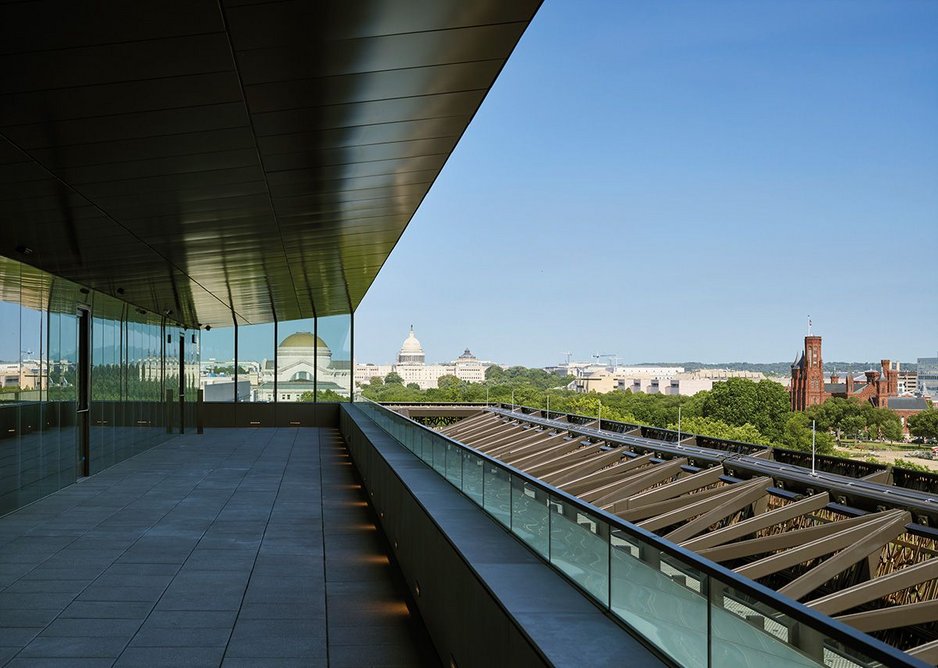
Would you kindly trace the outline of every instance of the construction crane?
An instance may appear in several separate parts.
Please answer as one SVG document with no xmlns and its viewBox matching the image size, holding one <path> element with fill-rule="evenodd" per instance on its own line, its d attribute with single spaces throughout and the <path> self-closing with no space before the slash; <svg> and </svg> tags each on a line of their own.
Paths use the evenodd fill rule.
<svg viewBox="0 0 938 668">
<path fill-rule="evenodd" d="M 618 361 L 619 357 L 615 354 L 608 354 L 605 353 L 601 354 L 594 354 L 593 358 L 599 359 L 603 358 L 607 358 L 613 371 L 618 367 Z"/>
<path fill-rule="evenodd" d="M 569 366 L 571 358 L 573 353 L 571 352 L 562 352 L 559 354 L 566 356 L 566 364 Z"/>
</svg>

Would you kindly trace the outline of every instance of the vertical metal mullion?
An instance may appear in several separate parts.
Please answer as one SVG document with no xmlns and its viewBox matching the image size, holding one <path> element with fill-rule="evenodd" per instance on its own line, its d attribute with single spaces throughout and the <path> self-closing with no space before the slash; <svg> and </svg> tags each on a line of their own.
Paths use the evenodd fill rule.
<svg viewBox="0 0 938 668">
<path fill-rule="evenodd" d="M 319 339 L 318 334 L 318 316 L 314 316 L 314 367 L 313 382 L 314 380 L 313 402 L 318 404 L 318 343 Z"/>
<path fill-rule="evenodd" d="M 238 402 L 238 389 L 239 375 L 238 371 L 239 367 L 239 349 L 238 344 L 239 340 L 237 319 L 232 314 L 232 318 L 234 330 L 234 395 L 233 402 Z"/>
<path fill-rule="evenodd" d="M 278 321 L 275 316 L 273 323 L 274 326 L 273 331 L 274 359 L 273 388 L 273 399 L 274 403 L 278 403 L 278 378 L 279 372 L 278 349 L 278 343 L 279 339 L 278 332 Z"/>
<path fill-rule="evenodd" d="M 353 402 L 355 382 L 355 361 L 354 351 L 355 347 L 354 324 L 354 311 L 350 311 L 350 366 L 349 373 L 350 377 L 349 402 Z"/>
</svg>

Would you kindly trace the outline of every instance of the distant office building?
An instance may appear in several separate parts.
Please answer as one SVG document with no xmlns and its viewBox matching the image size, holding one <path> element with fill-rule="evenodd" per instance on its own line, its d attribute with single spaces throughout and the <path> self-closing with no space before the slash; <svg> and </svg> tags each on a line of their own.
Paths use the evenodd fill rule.
<svg viewBox="0 0 938 668">
<path fill-rule="evenodd" d="M 898 362 L 897 365 L 898 377 L 897 381 L 898 393 L 901 396 L 908 396 L 915 395 L 920 393 L 918 385 L 918 375 L 917 371 L 913 371 L 901 368 Z"/>
<path fill-rule="evenodd" d="M 567 362 L 556 365 L 544 367 L 544 370 L 562 376 L 572 376 L 577 377 L 590 374 L 607 373 L 620 377 L 648 377 L 669 378 L 685 371 L 684 367 L 640 366 L 623 366 L 615 365 L 614 367 L 590 362 Z"/>
<path fill-rule="evenodd" d="M 396 363 L 390 365 L 356 364 L 356 381 L 361 385 L 368 384 L 374 376 L 383 378 L 393 372 L 401 376 L 405 385 L 415 383 L 422 389 L 431 389 L 438 387 L 438 379 L 442 376 L 450 375 L 467 382 L 484 382 L 485 372 L 494 363 L 478 360 L 467 347 L 463 354 L 450 363 L 440 364 L 426 364 L 426 354 L 420 342 L 416 337 L 412 326 L 399 351 Z"/>
<path fill-rule="evenodd" d="M 921 394 L 934 400 L 938 399 L 938 357 L 933 357 L 929 358 L 917 358 L 917 373 L 918 389 Z"/>
<path fill-rule="evenodd" d="M 701 391 L 710 391 L 715 383 L 724 381 L 730 378 L 745 378 L 757 381 L 765 378 L 764 374 L 758 372 L 740 371 L 724 369 L 703 369 L 685 373 L 682 367 L 640 367 L 616 367 L 614 372 L 604 369 L 583 373 L 576 377 L 567 387 L 578 392 L 591 392 L 630 391 L 634 393 L 657 394 L 691 396 Z"/>
</svg>

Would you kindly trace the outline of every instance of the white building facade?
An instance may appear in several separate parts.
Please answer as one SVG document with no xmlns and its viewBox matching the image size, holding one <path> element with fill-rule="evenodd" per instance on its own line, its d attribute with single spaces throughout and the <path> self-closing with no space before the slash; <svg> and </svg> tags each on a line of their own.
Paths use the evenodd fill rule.
<svg viewBox="0 0 938 668">
<path fill-rule="evenodd" d="M 491 362 L 478 360 L 468 348 L 453 362 L 441 364 L 427 364 L 425 351 L 411 328 L 399 351 L 396 363 L 387 365 L 359 364 L 355 365 L 356 381 L 359 385 L 366 385 L 375 377 L 384 377 L 393 372 L 401 376 L 404 384 L 416 383 L 421 389 L 432 389 L 438 387 L 438 379 L 442 376 L 454 376 L 463 381 L 470 382 L 484 382 L 487 367 L 493 366 Z"/>
</svg>

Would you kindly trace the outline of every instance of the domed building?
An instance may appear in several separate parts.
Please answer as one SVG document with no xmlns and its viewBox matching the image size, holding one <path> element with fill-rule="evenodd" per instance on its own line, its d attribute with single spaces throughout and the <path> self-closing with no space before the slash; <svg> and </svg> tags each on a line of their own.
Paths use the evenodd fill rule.
<svg viewBox="0 0 938 668">
<path fill-rule="evenodd" d="M 388 365 L 360 364 L 356 365 L 356 384 L 361 385 L 369 383 L 373 377 L 383 377 L 392 372 L 397 373 L 405 384 L 414 383 L 422 389 L 436 388 L 440 377 L 446 375 L 454 375 L 461 380 L 469 382 L 481 382 L 485 380 L 485 371 L 493 362 L 478 360 L 468 349 L 453 362 L 441 364 L 427 364 L 425 352 L 411 325 L 410 330 L 398 353 L 396 363 Z"/>
<path fill-rule="evenodd" d="M 408 337 L 404 341 L 398 355 L 397 360 L 397 364 L 416 365 L 425 365 L 425 353 L 419 341 L 414 335 L 413 325 L 411 325 Z"/>
<path fill-rule="evenodd" d="M 351 375 L 348 363 L 333 362 L 332 352 L 324 341 L 310 332 L 296 332 L 283 339 L 277 348 L 276 369 L 274 360 L 265 360 L 262 369 L 262 381 L 256 391 L 255 401 L 273 401 L 274 393 L 274 378 L 276 378 L 277 401 L 301 401 L 304 394 L 313 392 L 314 388 L 319 391 L 331 390 L 346 395 L 350 388 Z"/>
</svg>

